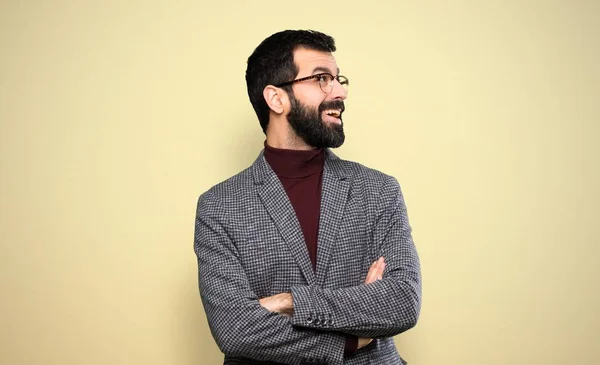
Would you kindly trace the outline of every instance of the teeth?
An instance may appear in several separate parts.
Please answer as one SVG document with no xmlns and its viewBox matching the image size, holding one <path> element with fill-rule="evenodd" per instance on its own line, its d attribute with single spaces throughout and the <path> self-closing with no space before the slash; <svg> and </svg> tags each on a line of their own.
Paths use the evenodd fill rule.
<svg viewBox="0 0 600 365">
<path fill-rule="evenodd" d="M 338 110 L 328 110 L 326 111 L 325 112 L 325 113 L 332 116 L 339 117 L 340 113 Z"/>
</svg>

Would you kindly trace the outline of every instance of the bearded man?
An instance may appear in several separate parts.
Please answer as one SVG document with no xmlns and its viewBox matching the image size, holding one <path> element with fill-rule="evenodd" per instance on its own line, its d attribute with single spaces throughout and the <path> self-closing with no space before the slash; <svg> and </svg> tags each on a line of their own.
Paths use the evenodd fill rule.
<svg viewBox="0 0 600 365">
<path fill-rule="evenodd" d="M 413 240 L 401 189 L 395 178 L 365 166 L 338 158 L 330 150 L 342 145 L 345 139 L 342 120 L 349 81 L 342 75 L 332 54 L 336 49 L 334 38 L 318 31 L 288 30 L 273 34 L 258 46 L 247 61 L 246 81 L 249 97 L 266 138 L 263 149 L 251 167 L 216 185 L 200 196 L 197 207 L 194 247 L 198 261 L 200 294 L 212 335 L 224 355 L 224 364 L 406 364 L 397 351 L 392 337 L 415 326 L 421 308 L 421 277 L 419 260 Z"/>
</svg>

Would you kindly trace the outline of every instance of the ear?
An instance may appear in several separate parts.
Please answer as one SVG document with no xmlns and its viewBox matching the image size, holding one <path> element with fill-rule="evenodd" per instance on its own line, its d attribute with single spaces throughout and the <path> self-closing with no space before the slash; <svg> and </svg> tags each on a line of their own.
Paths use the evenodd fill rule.
<svg viewBox="0 0 600 365">
<path fill-rule="evenodd" d="M 287 96 L 285 92 L 281 89 L 271 85 L 267 85 L 263 90 L 263 96 L 267 104 L 272 111 L 278 114 L 282 114 L 284 111 L 284 103 L 286 99 L 287 101 Z"/>
</svg>

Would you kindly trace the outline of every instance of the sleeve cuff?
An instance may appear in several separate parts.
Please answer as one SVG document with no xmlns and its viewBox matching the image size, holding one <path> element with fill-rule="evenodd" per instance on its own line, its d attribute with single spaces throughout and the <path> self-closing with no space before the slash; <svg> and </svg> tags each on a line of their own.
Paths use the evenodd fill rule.
<svg viewBox="0 0 600 365">
<path fill-rule="evenodd" d="M 299 287 L 292 287 L 291 291 L 294 309 L 294 312 L 291 319 L 292 325 L 311 328 L 316 328 L 315 323 L 318 317 L 315 309 L 313 306 L 310 298 L 312 297 L 311 288 L 308 286 L 301 286 Z"/>
</svg>

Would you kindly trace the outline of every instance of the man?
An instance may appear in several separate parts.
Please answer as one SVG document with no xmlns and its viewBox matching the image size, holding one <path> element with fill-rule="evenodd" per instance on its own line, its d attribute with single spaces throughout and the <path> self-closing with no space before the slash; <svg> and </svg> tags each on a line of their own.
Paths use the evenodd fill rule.
<svg viewBox="0 0 600 365">
<path fill-rule="evenodd" d="M 262 42 L 248 59 L 246 78 L 249 97 L 266 137 L 264 149 L 251 167 L 212 188 L 199 197 L 195 229 L 195 251 L 198 258 L 200 293 L 212 334 L 225 357 L 224 364 L 406 364 L 397 353 L 392 337 L 415 326 L 420 311 L 421 285 L 419 260 L 412 239 L 402 193 L 395 178 L 355 163 L 339 159 L 328 149 L 338 147 L 344 142 L 342 117 L 349 81 L 340 73 L 332 53 L 336 50 L 334 39 L 320 32 L 308 31 L 284 31 L 272 35 Z"/>
</svg>

